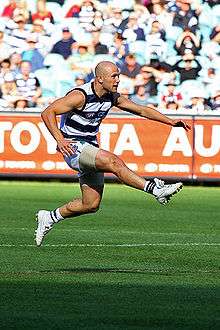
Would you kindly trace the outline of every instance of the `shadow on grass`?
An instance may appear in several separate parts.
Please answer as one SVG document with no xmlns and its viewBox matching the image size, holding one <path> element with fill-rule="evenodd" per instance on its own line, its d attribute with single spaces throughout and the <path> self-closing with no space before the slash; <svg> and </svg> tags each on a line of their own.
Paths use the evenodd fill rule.
<svg viewBox="0 0 220 330">
<path fill-rule="evenodd" d="M 52 270 L 47 270 L 39 271 L 40 273 L 45 274 L 53 273 L 72 274 L 88 274 L 111 273 L 120 273 L 135 274 L 139 274 L 144 273 L 142 274 L 150 273 L 154 273 L 159 272 L 157 273 L 162 273 L 166 274 L 166 271 L 159 271 L 147 269 L 129 269 L 109 268 L 93 268 L 83 267 L 85 268 L 80 267 L 82 268 L 57 269 L 50 271 Z"/>
<path fill-rule="evenodd" d="M 216 290 L 211 286 L 198 286 L 191 284 L 172 284 L 172 276 L 168 284 L 161 284 L 160 280 L 155 281 L 154 276 L 149 277 L 145 274 L 135 274 L 131 269 L 129 274 L 126 270 L 86 268 L 77 268 L 75 269 L 63 269 L 64 275 L 46 271 L 41 271 L 42 275 L 33 273 L 31 277 L 14 278 L 0 283 L 1 302 L 0 307 L 0 329 L 92 329 L 119 330 L 157 329 L 170 330 L 185 329 L 202 330 L 209 329 L 216 330 L 220 328 Z"/>
<path fill-rule="evenodd" d="M 44 274 L 54 274 L 52 273 L 61 274 L 88 274 L 111 273 L 115 273 L 136 274 L 154 274 L 167 275 L 167 276 L 171 275 L 175 275 L 188 274 L 186 275 L 194 274 L 198 274 L 198 270 L 190 271 L 188 269 L 184 270 L 185 269 L 179 270 L 170 268 L 164 269 L 165 268 L 158 269 L 148 268 L 144 269 L 130 268 L 126 269 L 112 268 L 98 268 L 80 267 L 77 267 L 73 268 L 59 269 L 49 270 L 45 270 L 39 271 L 39 273 Z M 204 271 L 205 274 L 211 274 L 219 276 L 219 271 L 214 270 L 212 271 L 213 270 Z M 202 271 L 199 272 L 202 273 Z"/>
</svg>

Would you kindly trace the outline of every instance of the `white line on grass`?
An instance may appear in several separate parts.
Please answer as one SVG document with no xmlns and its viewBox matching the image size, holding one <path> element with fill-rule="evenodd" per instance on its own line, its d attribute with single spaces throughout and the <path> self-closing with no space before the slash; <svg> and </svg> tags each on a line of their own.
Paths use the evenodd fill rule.
<svg viewBox="0 0 220 330">
<path fill-rule="evenodd" d="M 220 246 L 220 243 L 207 243 L 203 242 L 205 243 L 144 243 L 124 244 L 105 244 L 99 243 L 101 244 L 70 244 L 45 244 L 42 246 L 47 247 L 97 247 L 129 247 L 127 248 L 134 247 L 157 246 L 169 247 L 176 246 L 190 246 L 188 247 L 195 246 Z M 4 248 L 5 247 L 36 247 L 36 245 L 34 244 L 0 244 L 0 247 Z"/>
<path fill-rule="evenodd" d="M 217 234 L 211 233 L 195 233 L 175 232 L 154 232 L 136 231 L 124 230 L 120 230 L 120 232 L 114 230 L 104 229 L 85 229 L 71 228 L 73 229 L 65 228 L 57 228 L 58 231 L 71 232 L 94 232 L 92 233 L 101 232 L 111 233 L 124 234 L 130 234 L 159 235 L 163 236 L 172 235 L 180 235 L 184 236 L 188 235 L 193 236 L 217 236 Z M 11 232 L 12 228 L 15 231 L 19 230 L 24 231 L 33 231 L 33 228 L 29 227 L 11 227 L 13 228 L 5 227 L 0 227 L 0 233 L 2 229 L 3 230 L 10 230 Z"/>
</svg>

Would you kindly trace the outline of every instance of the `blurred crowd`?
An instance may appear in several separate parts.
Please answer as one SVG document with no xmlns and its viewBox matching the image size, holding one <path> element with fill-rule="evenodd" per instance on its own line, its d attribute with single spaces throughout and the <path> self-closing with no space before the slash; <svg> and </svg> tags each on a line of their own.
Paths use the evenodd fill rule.
<svg viewBox="0 0 220 330">
<path fill-rule="evenodd" d="M 0 110 L 17 109 L 41 109 L 57 98 L 64 95 L 67 91 L 88 81 L 93 77 L 94 66 L 102 60 L 109 60 L 115 62 L 120 68 L 121 72 L 119 92 L 125 96 L 130 98 L 139 104 L 152 104 L 158 106 L 161 111 L 188 111 L 192 113 L 209 113 L 220 109 L 220 2 L 216 0 L 205 1 L 201 0 L 160 1 L 156 0 L 128 0 L 124 1 L 106 0 L 9 0 L 0 2 Z"/>
</svg>

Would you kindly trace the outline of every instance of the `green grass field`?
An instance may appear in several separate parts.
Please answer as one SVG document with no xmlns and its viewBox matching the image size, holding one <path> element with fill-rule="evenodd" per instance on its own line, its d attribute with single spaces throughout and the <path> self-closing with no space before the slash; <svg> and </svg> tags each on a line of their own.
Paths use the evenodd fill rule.
<svg viewBox="0 0 220 330">
<path fill-rule="evenodd" d="M 220 320 L 218 300 L 220 279 L 219 274 L 219 254 L 220 242 L 219 233 L 220 205 L 219 200 L 220 188 L 204 187 L 186 187 L 165 207 L 158 204 L 151 196 L 147 196 L 142 192 L 117 184 L 106 184 L 102 207 L 98 213 L 64 221 L 55 226 L 46 238 L 42 247 L 38 248 L 34 246 L 35 213 L 39 208 L 53 209 L 80 193 L 78 185 L 65 183 L 15 182 L 1 181 L 0 186 L 0 205 L 1 209 L 0 226 L 0 329 L 137 329 L 220 329 Z"/>
</svg>

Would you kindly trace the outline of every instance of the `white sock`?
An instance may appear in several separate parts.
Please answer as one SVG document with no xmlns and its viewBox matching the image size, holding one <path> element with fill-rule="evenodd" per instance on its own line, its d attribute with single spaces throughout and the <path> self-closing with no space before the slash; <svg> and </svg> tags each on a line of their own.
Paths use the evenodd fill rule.
<svg viewBox="0 0 220 330">
<path fill-rule="evenodd" d="M 154 180 L 150 180 L 145 182 L 144 191 L 148 193 L 153 194 L 154 189 L 156 185 Z"/>
<path fill-rule="evenodd" d="M 64 218 L 61 214 L 59 209 L 58 207 L 55 211 L 57 220 L 59 221 L 64 219 Z"/>
<path fill-rule="evenodd" d="M 59 208 L 56 209 L 50 212 L 51 217 L 54 223 L 56 223 L 64 219 L 64 218 L 60 213 Z"/>
</svg>

